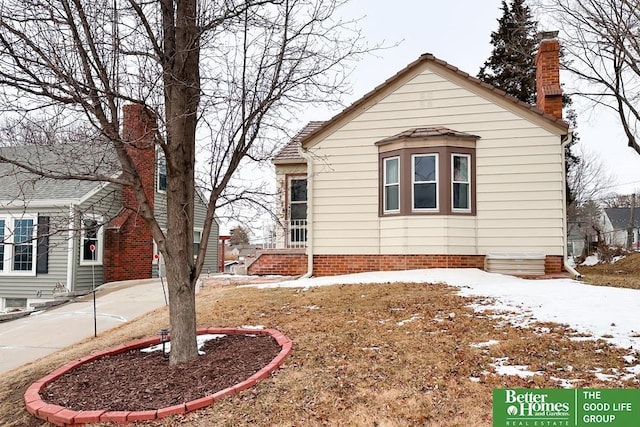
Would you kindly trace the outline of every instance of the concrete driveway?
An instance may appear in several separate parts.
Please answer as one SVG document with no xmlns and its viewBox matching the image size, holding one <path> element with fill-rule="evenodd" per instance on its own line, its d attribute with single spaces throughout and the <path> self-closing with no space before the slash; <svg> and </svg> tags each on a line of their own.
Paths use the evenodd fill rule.
<svg viewBox="0 0 640 427">
<path fill-rule="evenodd" d="M 0 323 L 0 373 L 4 372 L 54 352 L 86 338 L 94 336 L 93 296 L 89 294 L 66 304 L 11 321 Z M 159 279 L 144 280 L 109 283 L 98 288 L 96 292 L 96 320 L 98 334 L 119 325 L 143 314 L 165 305 L 163 290 Z"/>
</svg>

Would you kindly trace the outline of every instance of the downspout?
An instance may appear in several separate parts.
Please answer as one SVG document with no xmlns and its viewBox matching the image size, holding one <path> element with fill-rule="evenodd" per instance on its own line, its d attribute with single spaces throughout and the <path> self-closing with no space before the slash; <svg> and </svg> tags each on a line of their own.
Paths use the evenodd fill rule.
<svg viewBox="0 0 640 427">
<path fill-rule="evenodd" d="M 74 276 L 75 244 L 75 212 L 74 205 L 72 202 L 69 207 L 69 226 L 68 230 L 67 253 L 67 268 L 66 287 L 69 292 L 73 291 Z"/>
<path fill-rule="evenodd" d="M 307 272 L 301 278 L 310 278 L 313 274 L 313 173 L 314 167 L 313 156 L 303 149 L 305 148 L 299 147 L 299 154 L 306 160 L 307 170 L 307 246 Z"/>
<path fill-rule="evenodd" d="M 576 279 L 577 279 L 583 276 L 568 263 L 568 254 L 567 250 L 568 238 L 567 232 L 568 228 L 567 223 L 567 208 L 566 203 L 567 197 L 566 190 L 567 186 L 566 181 L 566 175 L 563 170 L 562 178 L 563 210 L 563 264 L 565 269 Z M 562 143 L 562 164 L 564 168 L 566 160 L 565 155 L 566 146 L 572 142 L 573 138 L 573 131 L 570 129 L 565 139 Z"/>
</svg>

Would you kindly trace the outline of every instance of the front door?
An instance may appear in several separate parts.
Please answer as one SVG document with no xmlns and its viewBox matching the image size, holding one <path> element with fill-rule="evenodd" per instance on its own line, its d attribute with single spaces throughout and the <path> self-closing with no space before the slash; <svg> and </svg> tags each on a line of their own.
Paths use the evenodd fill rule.
<svg viewBox="0 0 640 427">
<path fill-rule="evenodd" d="M 288 211 L 289 215 L 289 246 L 304 246 L 306 242 L 307 238 L 307 182 L 306 178 L 290 178 L 289 183 L 289 207 Z"/>
</svg>

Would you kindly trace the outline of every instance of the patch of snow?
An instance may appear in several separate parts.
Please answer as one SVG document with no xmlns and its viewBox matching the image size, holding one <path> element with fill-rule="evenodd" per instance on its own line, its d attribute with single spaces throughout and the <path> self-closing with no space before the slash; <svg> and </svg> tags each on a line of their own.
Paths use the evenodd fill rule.
<svg viewBox="0 0 640 427">
<path fill-rule="evenodd" d="M 638 359 L 633 355 L 626 355 L 622 357 L 625 361 L 625 362 L 630 364 L 636 361 Z"/>
<path fill-rule="evenodd" d="M 471 382 L 475 382 L 478 383 L 482 380 L 478 377 L 469 377 L 469 379 Z"/>
<path fill-rule="evenodd" d="M 419 316 L 421 315 L 415 314 L 410 318 L 402 321 L 397 322 L 396 325 L 401 327 L 408 323 L 412 322 L 421 318 L 423 317 Z"/>
<path fill-rule="evenodd" d="M 622 256 L 616 256 L 612 258 L 611 263 L 612 264 L 617 262 L 625 258 L 627 256 L 623 255 L 620 255 Z"/>
<path fill-rule="evenodd" d="M 313 305 L 310 305 L 302 307 L 309 310 L 319 310 L 320 308 L 319 306 Z"/>
<path fill-rule="evenodd" d="M 506 375 L 517 376 L 524 379 L 532 377 L 537 374 L 542 374 L 542 372 L 535 372 L 528 370 L 528 365 L 505 365 L 509 358 L 505 357 L 503 358 L 498 358 L 493 366 L 497 374 L 502 375 Z"/>
<path fill-rule="evenodd" d="M 499 343 L 499 341 L 495 340 L 489 340 L 489 341 L 478 343 L 471 343 L 470 346 L 474 348 L 482 348 L 491 346 L 495 345 Z"/>
<path fill-rule="evenodd" d="M 615 374 L 607 374 L 603 373 L 601 368 L 597 368 L 595 369 L 597 370 L 593 371 L 595 376 L 599 379 L 603 381 L 612 381 L 617 379 L 619 377 Z"/>
<path fill-rule="evenodd" d="M 200 335 L 197 335 L 197 345 L 200 356 L 205 354 L 201 349 L 206 342 L 214 339 L 218 339 L 227 336 L 224 334 L 204 334 Z M 149 353 L 163 350 L 163 345 L 161 342 L 160 344 L 143 348 L 139 351 L 146 353 Z M 171 340 L 164 343 L 165 352 L 169 353 L 171 349 Z"/>
<path fill-rule="evenodd" d="M 261 330 L 265 329 L 265 326 L 263 325 L 243 325 L 239 327 L 242 329 L 248 329 Z"/>
<path fill-rule="evenodd" d="M 587 257 L 586 258 L 580 265 L 585 266 L 593 266 L 599 263 L 599 259 L 597 255 L 591 255 Z"/>
</svg>

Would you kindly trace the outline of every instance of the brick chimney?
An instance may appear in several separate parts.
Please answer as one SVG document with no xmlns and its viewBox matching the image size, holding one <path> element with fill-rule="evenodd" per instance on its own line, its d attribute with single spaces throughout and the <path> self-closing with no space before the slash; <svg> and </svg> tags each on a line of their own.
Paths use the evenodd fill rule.
<svg viewBox="0 0 640 427">
<path fill-rule="evenodd" d="M 544 32 L 539 34 L 540 44 L 535 60 L 536 70 L 536 85 L 537 97 L 536 102 L 539 109 L 559 119 L 562 119 L 562 90 L 560 84 L 560 70 L 559 63 L 560 45 L 557 37 L 558 31 L 553 32 Z"/>
<path fill-rule="evenodd" d="M 131 104 L 123 106 L 123 136 L 126 142 L 126 149 L 133 162 L 136 169 L 141 178 L 142 184 L 146 195 L 152 208 L 154 203 L 155 185 L 155 150 L 154 139 L 157 128 L 155 116 L 143 106 L 139 104 Z M 126 186 L 123 190 L 123 202 L 124 206 L 136 209 L 138 205 L 132 188 Z"/>
<path fill-rule="evenodd" d="M 153 250 L 153 238 L 145 220 L 137 214 L 138 205 L 133 189 L 127 186 L 122 187 L 122 202 L 123 208 L 117 216 L 111 220 L 106 228 L 104 236 L 104 278 L 105 282 L 151 278 L 152 274 Z M 155 185 L 155 170 L 156 166 L 154 138 L 157 127 L 155 117 L 150 111 L 138 104 L 131 104 L 123 107 L 123 136 L 126 142 L 126 149 L 132 160 L 137 172 L 140 176 L 145 193 L 152 209 L 154 205 Z"/>
</svg>

